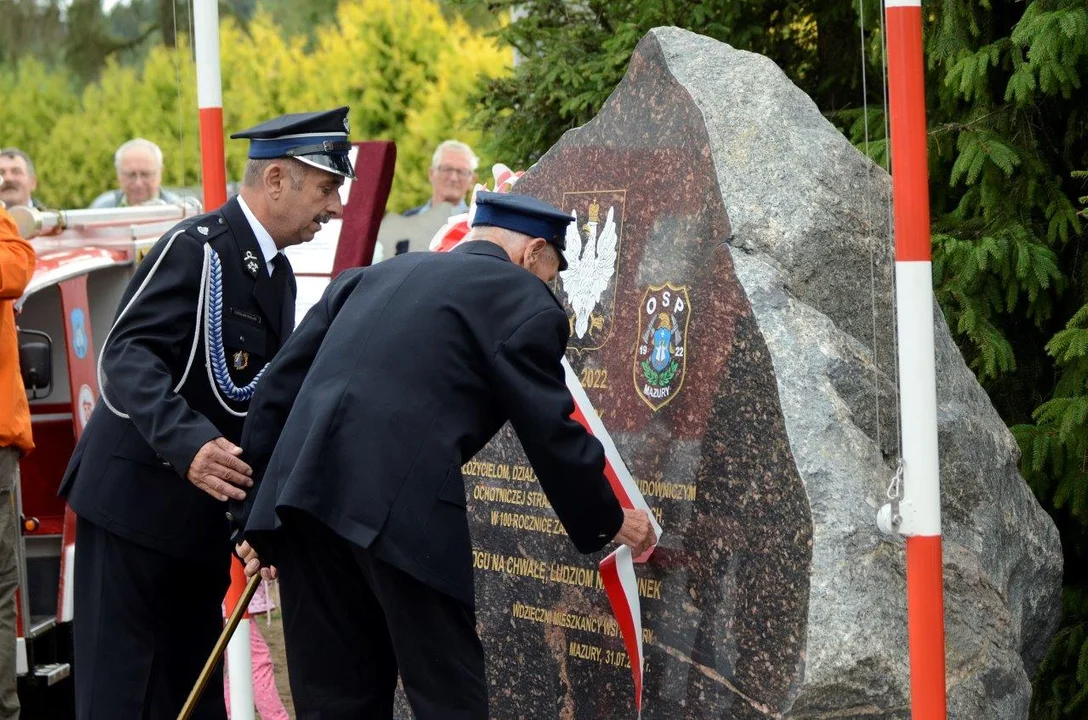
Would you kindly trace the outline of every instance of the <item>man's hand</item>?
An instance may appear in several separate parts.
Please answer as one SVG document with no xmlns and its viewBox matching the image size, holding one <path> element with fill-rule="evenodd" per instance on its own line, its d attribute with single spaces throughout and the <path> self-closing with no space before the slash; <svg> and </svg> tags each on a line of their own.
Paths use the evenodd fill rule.
<svg viewBox="0 0 1088 720">
<path fill-rule="evenodd" d="M 255 550 L 251 547 L 247 541 L 243 541 L 242 543 L 236 546 L 236 553 L 242 560 L 245 566 L 245 573 L 247 577 L 251 577 L 259 571 L 263 579 L 268 580 L 272 580 L 276 578 L 278 574 L 277 570 L 274 566 L 261 567 L 259 556 Z"/>
<path fill-rule="evenodd" d="M 656 534 L 646 512 L 642 510 L 623 509 L 624 519 L 620 529 L 614 538 L 616 542 L 632 547 L 632 555 L 637 558 L 657 542 Z"/>
<path fill-rule="evenodd" d="M 252 487 L 252 470 L 240 457 L 242 449 L 220 436 L 204 444 L 194 458 L 187 472 L 186 478 L 198 488 L 220 501 L 225 501 L 229 498 L 240 501 L 245 500 L 246 494 L 241 488 Z"/>
</svg>

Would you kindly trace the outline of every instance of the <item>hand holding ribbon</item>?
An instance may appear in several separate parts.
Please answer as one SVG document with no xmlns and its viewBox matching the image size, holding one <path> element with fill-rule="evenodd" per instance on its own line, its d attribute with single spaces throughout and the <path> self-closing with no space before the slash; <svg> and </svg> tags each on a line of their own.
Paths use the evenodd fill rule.
<svg viewBox="0 0 1088 720">
<path fill-rule="evenodd" d="M 624 520 L 613 541 L 630 547 L 634 558 L 648 556 L 657 543 L 657 534 L 649 513 L 641 509 L 633 509 L 624 507 Z M 636 560 L 643 563 L 645 560 Z"/>
</svg>

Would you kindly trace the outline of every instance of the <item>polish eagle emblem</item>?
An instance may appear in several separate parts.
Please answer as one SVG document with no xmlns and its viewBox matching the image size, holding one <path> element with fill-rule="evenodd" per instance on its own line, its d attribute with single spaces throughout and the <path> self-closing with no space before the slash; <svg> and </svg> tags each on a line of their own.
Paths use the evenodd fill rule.
<svg viewBox="0 0 1088 720">
<path fill-rule="evenodd" d="M 614 215 L 615 207 L 609 207 L 603 225 L 599 222 L 600 208 L 595 200 L 589 207 L 587 222 L 580 229 L 577 211 L 572 212 L 573 222 L 567 227 L 565 256 L 569 267 L 560 274 L 566 299 L 573 313 L 572 333 L 581 340 L 590 332 L 603 329 L 605 324 L 605 314 L 595 312 L 615 273 L 618 245 L 618 234 Z M 585 243 L 582 235 L 585 230 Z"/>
</svg>

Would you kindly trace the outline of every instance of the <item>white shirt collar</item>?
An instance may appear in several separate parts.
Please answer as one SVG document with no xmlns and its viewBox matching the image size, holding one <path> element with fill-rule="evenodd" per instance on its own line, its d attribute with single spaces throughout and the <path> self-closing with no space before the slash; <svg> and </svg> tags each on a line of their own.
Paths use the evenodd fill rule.
<svg viewBox="0 0 1088 720">
<path fill-rule="evenodd" d="M 266 268 L 270 276 L 273 274 L 273 266 L 272 261 L 279 251 L 270 235 L 253 213 L 242 197 L 238 194 L 238 202 L 258 242 L 258 244 L 266 262 Z"/>
</svg>

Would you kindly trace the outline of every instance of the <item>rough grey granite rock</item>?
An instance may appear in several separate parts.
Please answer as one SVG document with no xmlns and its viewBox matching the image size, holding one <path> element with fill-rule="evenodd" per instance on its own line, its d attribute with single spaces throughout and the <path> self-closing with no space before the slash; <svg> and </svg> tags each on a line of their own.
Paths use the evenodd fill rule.
<svg viewBox="0 0 1088 720">
<path fill-rule="evenodd" d="M 894 352 L 887 174 L 854 149 L 771 60 L 677 28 L 658 28 L 651 33 L 665 55 L 669 73 L 688 90 L 705 119 L 720 188 L 734 233 L 730 252 L 773 360 L 790 444 L 810 500 L 814 528 L 806 662 L 788 718 L 906 718 L 910 716 L 903 542 L 879 534 L 874 519 L 897 460 Z M 958 352 L 938 311 L 936 328 L 939 438 L 941 458 L 949 708 L 952 718 L 1026 718 L 1032 675 L 1058 623 L 1062 561 L 1058 532 L 1017 472 L 1018 447 Z"/>
</svg>

